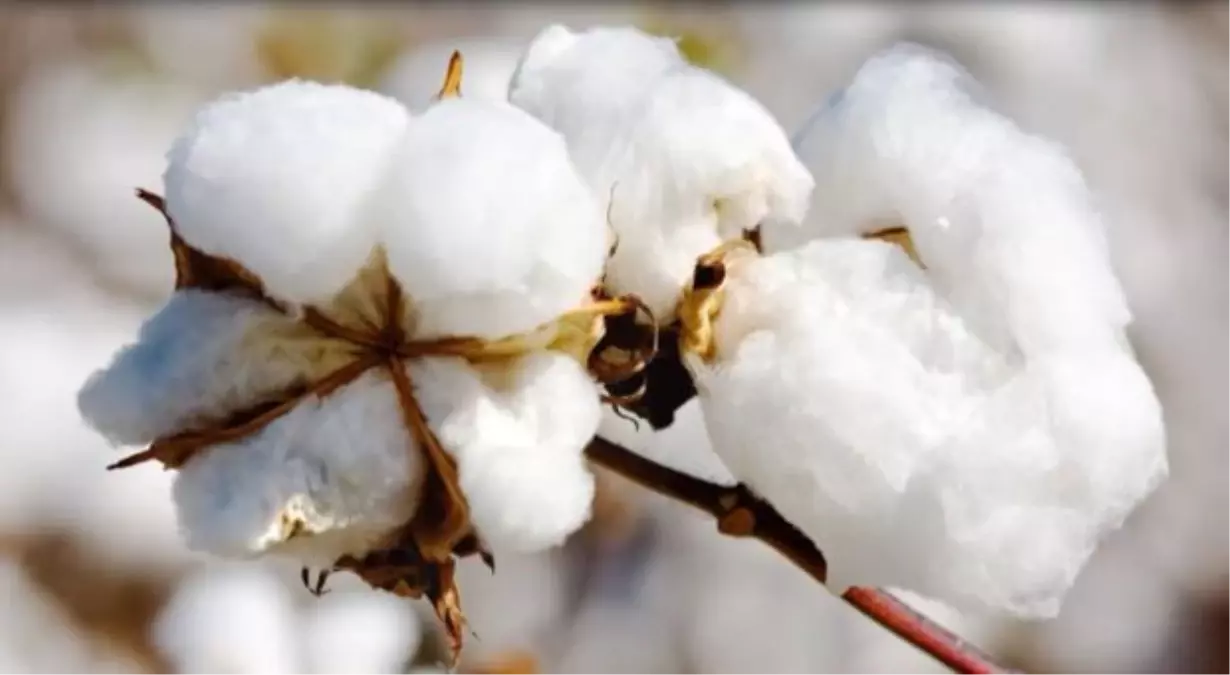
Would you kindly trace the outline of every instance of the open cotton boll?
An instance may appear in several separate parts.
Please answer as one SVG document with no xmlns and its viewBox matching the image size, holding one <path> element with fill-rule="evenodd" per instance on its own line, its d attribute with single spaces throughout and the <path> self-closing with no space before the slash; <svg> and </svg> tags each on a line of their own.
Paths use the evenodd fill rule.
<svg viewBox="0 0 1230 675">
<path fill-rule="evenodd" d="M 996 349 L 1047 350 L 1080 341 L 1098 345 L 1114 339 L 1130 318 L 1123 293 L 1110 265 L 1104 226 L 1078 168 L 1060 146 L 1022 131 L 1009 120 L 980 105 L 973 80 L 950 59 L 915 45 L 899 45 L 870 60 L 833 104 L 817 113 L 795 138 L 795 145 L 818 181 L 805 229 L 766 227 L 763 240 L 768 250 L 782 250 L 814 236 L 866 233 L 890 225 L 906 225 L 926 266 L 931 282 Z"/>
<path fill-rule="evenodd" d="M 254 557 L 267 551 L 329 568 L 342 555 L 362 555 L 383 536 L 406 522 L 414 511 L 425 470 L 423 460 L 403 422 L 402 412 L 393 384 L 383 372 L 371 371 L 323 399 L 309 398 L 259 432 L 242 441 L 212 446 L 183 465 L 177 476 L 173 490 L 181 529 L 189 548 L 227 557 Z M 423 377 L 421 387 L 432 387 L 432 380 Z"/>
<path fill-rule="evenodd" d="M 510 99 L 538 116 L 563 134 L 576 161 L 597 194 L 611 201 L 610 218 L 618 242 L 607 268 L 606 284 L 613 292 L 638 294 L 661 319 L 669 319 L 697 258 L 721 242 L 768 221 L 797 224 L 803 217 L 812 187 L 811 176 L 795 156 L 786 135 L 769 112 L 753 98 L 716 75 L 684 63 L 673 43 L 629 29 L 603 29 L 575 35 L 560 27 L 546 30 L 531 47 L 510 90 Z"/>
<path fill-rule="evenodd" d="M 602 211 L 575 170 L 559 135 L 522 111 L 504 103 L 448 98 L 437 103 L 411 124 L 391 164 L 389 176 L 377 198 L 374 217 L 383 224 L 383 238 L 390 271 L 404 287 L 415 315 L 415 339 L 451 336 L 494 338 L 530 331 L 586 301 L 600 275 L 609 244 Z"/>
<path fill-rule="evenodd" d="M 334 592 L 316 600 L 307 611 L 303 633 L 303 649 L 307 673 L 398 673 L 413 656 L 421 641 L 420 621 L 412 606 L 404 599 L 391 594 L 363 592 Z"/>
<path fill-rule="evenodd" d="M 600 424 L 600 403 L 594 385 L 583 368 L 569 356 L 546 351 L 526 356 L 511 366 L 482 373 L 458 360 L 430 359 L 410 364 L 416 380 L 450 381 L 450 386 L 433 389 L 424 386 L 419 393 L 424 411 L 441 443 L 457 460 L 460 486 L 470 506 L 471 518 L 482 540 L 498 556 L 501 551 L 530 552 L 558 545 L 589 518 L 595 483 L 582 454 Z"/>
<path fill-rule="evenodd" d="M 525 46 L 523 41 L 495 38 L 469 38 L 471 39 L 433 41 L 415 46 L 400 56 L 387 71 L 379 87 L 382 92 L 399 100 L 412 110 L 418 111 L 429 107 L 434 101 L 434 95 L 440 84 L 441 65 L 447 63 L 452 53 L 459 50 L 464 56 L 464 74 L 461 95 L 467 99 L 489 101 L 506 101 L 511 78 Z"/>
<path fill-rule="evenodd" d="M 248 407 L 308 380 L 313 375 L 343 365 L 347 354 L 322 340 L 313 340 L 292 320 L 256 300 L 239 296 L 188 289 L 176 292 L 164 307 L 142 326 L 137 341 L 119 352 L 108 367 L 91 376 L 79 394 L 79 408 L 88 422 L 115 444 L 143 444 L 190 428 L 222 419 L 236 410 Z"/>
<path fill-rule="evenodd" d="M 1000 354 L 981 341 L 962 316 L 930 287 L 924 274 L 900 250 L 880 242 L 820 240 L 793 251 L 742 261 L 731 268 L 716 331 L 717 356 L 712 366 L 692 359 L 714 448 L 737 477 L 766 498 L 825 549 L 832 585 L 900 586 L 966 607 L 1003 610 L 1026 616 L 1052 616 L 1091 551 L 1167 473 L 1160 411 L 1148 379 L 1115 339 L 1099 345 L 1076 340 L 1065 352 Z"/>
<path fill-rule="evenodd" d="M 164 178 L 167 208 L 184 240 L 204 252 L 239 262 L 264 281 L 266 290 L 277 299 L 299 303 L 327 302 L 349 282 L 369 258 L 377 240 L 376 223 L 364 218 L 368 196 L 382 178 L 390 153 L 407 127 L 409 115 L 399 103 L 381 95 L 344 86 L 292 80 L 253 91 L 227 95 L 199 111 L 189 129 L 172 145 Z"/>
<path fill-rule="evenodd" d="M 177 589 L 156 619 L 151 631 L 153 643 L 178 673 L 301 673 L 296 635 L 297 616 L 286 588 L 270 570 L 251 565 L 211 564 L 190 576 Z"/>
</svg>

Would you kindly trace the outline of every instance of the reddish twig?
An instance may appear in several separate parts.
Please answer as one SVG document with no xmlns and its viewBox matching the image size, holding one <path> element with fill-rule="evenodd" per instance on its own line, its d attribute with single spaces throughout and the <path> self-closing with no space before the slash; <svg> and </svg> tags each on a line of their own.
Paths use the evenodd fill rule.
<svg viewBox="0 0 1230 675">
<path fill-rule="evenodd" d="M 590 460 L 648 489 L 708 513 L 716 518 L 719 531 L 730 536 L 756 538 L 773 548 L 821 584 L 826 582 L 826 564 L 823 554 L 815 544 L 790 523 L 771 505 L 753 494 L 744 485 L 726 486 L 712 483 L 661 465 L 602 437 L 595 437 L 586 450 Z M 997 664 L 988 656 L 967 642 L 906 605 L 884 590 L 857 586 L 844 593 L 842 598 L 872 620 L 959 673 L 985 673 L 1016 672 Z"/>
</svg>

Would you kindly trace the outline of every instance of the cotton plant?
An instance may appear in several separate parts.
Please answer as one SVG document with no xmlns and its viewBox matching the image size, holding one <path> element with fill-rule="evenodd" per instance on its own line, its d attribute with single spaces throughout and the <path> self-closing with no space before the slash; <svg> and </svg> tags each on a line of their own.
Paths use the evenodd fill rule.
<svg viewBox="0 0 1230 675">
<path fill-rule="evenodd" d="M 1056 145 L 1029 135 L 970 96 L 959 68 L 937 55 L 907 45 L 877 57 L 792 141 L 768 111 L 746 92 L 683 59 L 675 43 L 628 28 L 569 29 L 555 24 L 529 43 L 512 76 L 507 102 L 466 98 L 456 53 L 435 102 L 413 111 L 378 93 L 296 80 L 224 97 L 203 108 L 168 153 L 162 196 L 139 192 L 167 220 L 176 273 L 175 293 L 78 397 L 84 418 L 116 445 L 146 445 L 113 469 L 155 461 L 177 471 L 172 497 L 188 547 L 228 558 L 289 557 L 303 562 L 305 583 L 320 594 L 329 571 L 351 571 L 376 588 L 430 600 L 457 656 L 465 626 L 454 561 L 533 553 L 557 546 L 589 518 L 595 485 L 585 458 L 715 515 L 722 533 L 760 538 L 875 619 L 915 624 L 901 632 L 962 669 L 991 668 L 869 586 L 896 586 L 963 607 L 1033 617 L 1053 616 L 1089 553 L 1167 473 L 1159 406 L 1122 333 L 1131 317 L 1106 255 L 1100 220 L 1075 166 Z M 694 396 L 722 470 L 713 483 L 654 462 L 598 435 L 604 407 L 663 429 Z"/>
</svg>

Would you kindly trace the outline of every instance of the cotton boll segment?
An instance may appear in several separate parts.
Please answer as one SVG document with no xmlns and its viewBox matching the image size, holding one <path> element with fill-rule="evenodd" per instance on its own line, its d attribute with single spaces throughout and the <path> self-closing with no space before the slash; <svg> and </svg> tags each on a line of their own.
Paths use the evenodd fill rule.
<svg viewBox="0 0 1230 675">
<path fill-rule="evenodd" d="M 444 99 L 415 120 L 398 149 L 377 202 L 374 218 L 382 223 L 389 268 L 404 288 L 415 315 L 414 338 L 468 336 L 491 339 L 530 331 L 586 301 L 600 275 L 609 244 L 602 212 L 574 168 L 560 136 L 527 114 L 506 104 L 461 98 Z"/>
<path fill-rule="evenodd" d="M 721 242 L 770 221 L 796 224 L 802 219 L 812 187 L 811 176 L 795 156 L 784 132 L 766 109 L 745 93 L 714 74 L 684 63 L 673 43 L 629 29 L 605 29 L 577 35 L 557 27 L 540 36 L 542 55 L 536 55 L 533 44 L 510 90 L 510 98 L 562 132 L 578 165 L 598 194 L 611 200 L 610 213 L 618 244 L 607 269 L 607 284 L 614 292 L 640 295 L 659 318 L 668 320 L 697 258 Z"/>
<path fill-rule="evenodd" d="M 342 555 L 363 555 L 380 538 L 406 522 L 413 513 L 424 472 L 423 460 L 405 427 L 395 388 L 384 373 L 373 370 L 323 399 L 309 398 L 256 434 L 242 441 L 210 447 L 181 467 L 173 489 L 180 525 L 189 547 L 225 557 L 252 557 L 266 552 L 281 554 L 315 565 L 329 567 Z"/>
<path fill-rule="evenodd" d="M 1129 317 L 1123 293 L 1110 266 L 1103 223 L 1078 169 L 1060 146 L 1021 131 L 1011 121 L 981 106 L 975 97 L 976 83 L 951 60 L 916 45 L 900 45 L 870 60 L 834 104 L 817 114 L 795 139 L 796 147 L 818 180 L 805 230 L 766 228 L 763 241 L 769 250 L 782 250 L 813 236 L 866 233 L 887 225 L 906 224 L 934 284 L 984 338 L 1003 351 L 1022 349 L 1032 353 L 1080 342 L 1092 345 L 1115 341 Z"/>
<path fill-rule="evenodd" d="M 263 280 L 269 293 L 282 300 L 299 303 L 322 303 L 334 297 L 367 261 L 377 241 L 376 224 L 363 218 L 369 194 L 383 175 L 389 154 L 408 125 L 408 112 L 395 101 L 375 93 L 340 86 L 293 80 L 249 92 L 225 96 L 199 111 L 193 123 L 171 148 L 164 177 L 168 210 L 185 240 L 204 252 L 240 262 Z"/>
<path fill-rule="evenodd" d="M 453 454 L 458 464 L 460 486 L 469 503 L 472 520 L 480 536 L 498 558 L 501 551 L 525 553 L 558 545 L 589 518 L 595 482 L 585 463 L 583 450 L 598 428 L 601 408 L 594 385 L 582 367 L 569 356 L 545 352 L 525 356 L 509 369 L 487 369 L 481 373 L 460 361 L 433 359 L 410 364 L 415 380 L 452 381 L 446 390 L 423 387 L 419 393 L 424 410 L 442 445 Z"/>
<path fill-rule="evenodd" d="M 118 352 L 110 366 L 92 375 L 79 394 L 78 405 L 85 419 L 115 444 L 146 444 L 159 438 L 223 418 L 235 411 L 258 403 L 310 378 L 313 374 L 341 366 L 348 354 L 323 340 L 311 340 L 297 324 L 258 301 L 248 298 L 188 289 L 176 292 L 162 309 L 142 326 L 137 342 Z"/>
</svg>

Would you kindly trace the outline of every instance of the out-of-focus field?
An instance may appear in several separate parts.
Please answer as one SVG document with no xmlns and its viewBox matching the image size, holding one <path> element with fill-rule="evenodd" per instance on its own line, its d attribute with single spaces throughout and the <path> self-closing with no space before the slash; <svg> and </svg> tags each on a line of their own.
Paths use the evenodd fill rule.
<svg viewBox="0 0 1230 675">
<path fill-rule="evenodd" d="M 1137 315 L 1131 337 L 1164 402 L 1172 478 L 1094 557 L 1056 621 L 1032 624 L 965 616 L 925 603 L 929 612 L 1010 664 L 1031 671 L 1228 672 L 1227 285 L 1227 11 L 1225 3 L 708 4 L 669 10 L 646 5 L 453 3 L 360 5 L 225 3 L 79 5 L 27 2 L 0 7 L 0 598 L 0 670 L 16 672 L 421 672 L 437 670 L 442 652 L 428 608 L 369 591 L 354 579 L 335 578 L 334 592 L 318 601 L 299 587 L 298 569 L 269 563 L 222 563 L 191 555 L 177 539 L 169 491 L 172 474 L 153 467 L 106 473 L 118 453 L 80 423 L 75 391 L 170 293 L 172 266 L 162 219 L 132 196 L 136 186 L 159 190 L 164 151 L 197 106 L 224 92 L 295 76 L 373 87 L 414 104 L 434 94 L 450 49 L 466 52 L 468 91 L 499 95 L 525 42 L 547 24 L 624 23 L 679 37 L 686 55 L 754 93 L 791 130 L 872 53 L 901 39 L 946 49 L 986 85 L 997 106 L 1030 129 L 1067 143 L 1102 201 L 1116 265 Z M 940 672 L 940 667 L 861 618 L 758 544 L 720 538 L 710 522 L 604 475 L 595 520 L 559 551 L 500 561 L 498 576 L 478 566 L 461 570 L 464 601 L 474 629 L 461 670 L 475 672 Z M 687 452 L 702 440 L 694 413 L 656 441 L 660 451 Z"/>
</svg>

